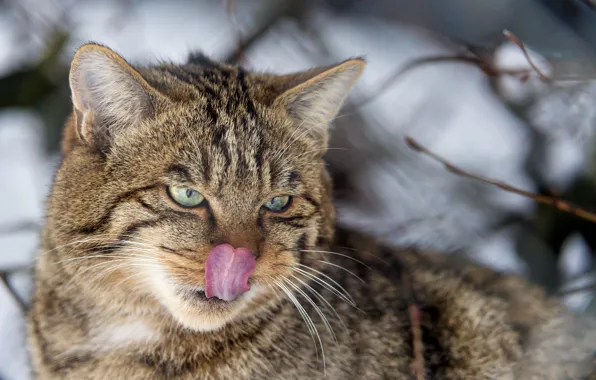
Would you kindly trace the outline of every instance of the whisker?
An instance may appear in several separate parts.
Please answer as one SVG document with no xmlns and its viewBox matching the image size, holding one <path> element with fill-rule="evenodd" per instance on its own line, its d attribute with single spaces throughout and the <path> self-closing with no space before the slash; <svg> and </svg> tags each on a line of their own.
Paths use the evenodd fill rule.
<svg viewBox="0 0 596 380">
<path fill-rule="evenodd" d="M 124 262 L 127 264 L 120 266 L 116 265 L 116 267 L 112 270 L 114 271 L 118 269 L 127 265 L 134 266 L 134 260 L 125 258 L 118 259 L 113 259 L 101 262 L 93 265 L 89 267 L 85 268 L 81 271 L 77 271 L 73 277 L 69 281 L 65 286 L 68 290 L 75 280 L 87 272 L 98 267 L 112 265 L 116 263 Z M 161 267 L 153 261 L 152 263 L 157 267 Z M 95 277 L 90 281 L 95 281 L 96 279 Z M 146 264 L 136 264 L 137 266 Z"/>
<path fill-rule="evenodd" d="M 315 334 L 321 348 L 321 353 L 323 362 L 324 372 L 326 376 L 326 361 L 325 357 L 323 344 L 315 324 L 314 323 L 308 313 L 300 303 L 298 300 L 286 286 L 282 283 L 278 283 L 278 285 L 285 289 L 286 293 L 295 303 L 296 307 L 299 307 L 304 313 L 304 315 L 309 322 L 308 322 L 311 326 Z M 315 348 L 316 350 L 316 343 Z"/>
<path fill-rule="evenodd" d="M 345 151 L 349 150 L 346 148 L 326 148 L 328 147 L 323 148 L 315 149 L 304 152 L 291 158 L 296 159 L 312 153 L 323 151 L 336 150 L 340 150 Z"/>
<path fill-rule="evenodd" d="M 128 257 L 151 258 L 151 256 L 147 255 L 132 254 L 127 252 L 128 253 L 124 253 L 116 255 L 112 254 L 83 256 L 80 257 L 70 258 L 54 262 L 55 264 L 59 264 L 67 262 L 79 261 L 98 258 L 99 259 L 104 259 L 119 258 Z M 145 251 L 148 252 L 153 252 L 151 251 Z"/>
<path fill-rule="evenodd" d="M 320 317 L 325 326 L 331 335 L 336 344 L 338 343 L 337 338 L 327 318 L 315 302 L 298 286 L 294 283 L 288 279 L 284 279 L 284 282 L 292 287 L 308 301 L 315 310 L 315 311 Z"/>
<path fill-rule="evenodd" d="M 118 270 L 118 269 L 137 266 L 144 266 L 144 264 L 137 264 L 128 262 L 128 260 L 120 260 L 115 263 L 120 263 L 117 265 L 115 265 L 111 267 L 109 266 L 98 273 L 92 278 L 91 277 L 90 282 L 94 282 L 98 280 L 98 279 L 106 276 Z M 115 262 L 111 262 L 112 265 Z"/>
<path fill-rule="evenodd" d="M 377 255 L 365 250 L 359 250 L 352 247 L 342 246 L 336 247 L 339 248 L 347 250 L 361 254 L 365 254 L 374 258 L 378 260 L 387 265 L 389 265 L 389 263 L 388 262 Z"/>
<path fill-rule="evenodd" d="M 332 254 L 344 257 L 354 261 L 363 265 L 370 270 L 372 269 L 372 268 L 363 262 L 357 259 L 346 254 L 331 251 L 317 250 L 300 250 L 300 252 L 311 253 L 325 253 Z"/>
<path fill-rule="evenodd" d="M 117 237 L 122 236 L 115 234 L 100 234 L 71 242 L 54 247 L 55 248 L 40 253 L 40 255 L 45 255 L 57 250 L 71 246 L 76 245 L 80 245 L 88 243 L 99 242 L 104 242 L 104 239 L 102 237 L 116 236 Z M 105 242 L 107 244 L 104 244 L 105 248 L 111 248 L 111 244 L 117 246 L 124 242 L 119 240 L 114 242 Z M 147 246 L 145 247 L 155 248 L 155 246 L 130 240 L 126 240 L 126 242 L 133 244 Z M 123 236 L 128 236 L 127 234 Z M 158 245 L 157 243 L 154 244 Z"/>
<path fill-rule="evenodd" d="M 125 278 L 113 286 L 117 288 L 118 287 L 127 281 L 135 277 L 137 277 L 145 273 L 142 272 L 135 272 L 137 273 L 133 273 L 132 275 Z"/>
<path fill-rule="evenodd" d="M 345 271 L 353 276 L 361 282 L 366 285 L 366 282 L 360 277 L 356 275 L 356 274 L 340 265 L 326 261 L 322 260 L 316 260 L 319 262 L 336 267 Z"/>
<path fill-rule="evenodd" d="M 315 282 L 319 284 L 330 291 L 345 302 L 349 304 L 354 307 L 356 307 L 355 303 L 351 301 L 348 297 L 339 291 L 334 287 L 318 277 L 314 275 L 299 268 L 294 267 L 290 267 L 292 270 L 302 274 L 307 277 L 311 279 Z"/>
<path fill-rule="evenodd" d="M 305 281 L 304 281 L 298 277 L 292 274 L 291 276 L 302 284 L 316 297 L 322 301 L 327 309 L 334 313 L 336 317 L 339 321 L 343 327 L 345 331 L 347 331 L 347 327 L 343 321 L 343 320 L 337 312 L 335 308 L 318 292 Z"/>
<path fill-rule="evenodd" d="M 347 297 L 348 297 L 353 304 L 355 304 L 353 297 L 351 296 L 347 290 L 336 281 L 332 278 L 326 274 L 309 266 L 302 264 L 298 263 L 297 265 L 310 270 L 328 279 L 344 292 Z"/>
<path fill-rule="evenodd" d="M 304 309 L 297 300 L 291 293 L 288 288 L 284 286 L 279 282 L 275 280 L 275 284 L 281 289 L 283 293 L 285 293 L 288 298 L 296 308 L 306 325 L 311 336 L 317 357 L 318 359 L 318 351 L 314 334 L 311 324 L 312 319 L 309 324 L 309 317 Z"/>
</svg>

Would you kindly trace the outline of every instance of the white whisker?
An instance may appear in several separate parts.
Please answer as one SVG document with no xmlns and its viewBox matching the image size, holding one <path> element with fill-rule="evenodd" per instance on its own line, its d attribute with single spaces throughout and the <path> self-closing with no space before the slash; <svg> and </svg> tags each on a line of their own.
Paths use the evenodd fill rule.
<svg viewBox="0 0 596 380">
<path fill-rule="evenodd" d="M 319 334 L 315 324 L 314 323 L 311 318 L 295 296 L 292 293 L 284 284 L 278 282 L 277 284 L 284 290 L 287 295 L 292 301 L 297 308 L 301 311 L 303 318 L 309 327 L 309 330 L 314 333 L 318 341 L 321 348 L 321 351 L 324 369 L 326 375 L 326 361 L 322 341 Z M 315 344 L 315 351 L 316 349 L 316 342 Z M 314 336 L 313 339 L 314 342 Z"/>
<path fill-rule="evenodd" d="M 287 278 L 283 281 L 292 287 L 307 300 L 315 310 L 315 311 L 320 317 L 325 326 L 329 332 L 332 336 L 333 340 L 337 343 L 337 338 L 327 318 L 315 302 L 298 286 Z"/>
<path fill-rule="evenodd" d="M 326 261 L 322 260 L 316 260 L 319 262 L 336 267 L 343 270 L 347 272 L 353 276 L 361 282 L 366 285 L 366 282 L 361 278 L 355 274 L 351 271 L 347 269 L 342 266 Z"/>
<path fill-rule="evenodd" d="M 347 258 L 363 265 L 369 269 L 371 269 L 371 267 L 359 260 L 346 254 L 331 251 L 317 250 L 300 250 L 300 252 L 311 253 L 323 253 L 332 254 Z"/>
<path fill-rule="evenodd" d="M 350 300 L 352 304 L 355 304 L 353 297 L 351 296 L 347 290 L 336 281 L 332 278 L 326 274 L 320 271 L 306 265 L 302 264 L 297 264 L 297 265 L 310 270 L 328 279 L 329 280 L 344 292 L 345 294 Z"/>
<path fill-rule="evenodd" d="M 327 309 L 334 313 L 334 314 L 341 324 L 343 326 L 344 330 L 347 330 L 347 327 L 333 306 L 318 292 L 306 282 L 294 275 L 290 276 L 295 279 L 305 286 L 313 295 L 322 301 Z"/>
<path fill-rule="evenodd" d="M 356 307 L 354 303 L 345 295 L 339 291 L 334 287 L 323 280 L 314 275 L 299 268 L 291 267 L 292 270 L 305 276 L 311 279 L 315 282 L 318 283 L 330 291 L 340 299 L 354 307 Z"/>
</svg>

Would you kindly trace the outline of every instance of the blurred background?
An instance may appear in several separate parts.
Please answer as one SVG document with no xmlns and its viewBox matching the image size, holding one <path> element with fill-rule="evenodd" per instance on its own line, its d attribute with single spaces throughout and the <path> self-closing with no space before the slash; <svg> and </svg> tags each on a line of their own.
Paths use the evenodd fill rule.
<svg viewBox="0 0 596 380">
<path fill-rule="evenodd" d="M 328 161 L 335 180 L 340 223 L 367 232 L 393 245 L 425 247 L 446 254 L 463 255 L 501 271 L 518 273 L 543 286 L 576 313 L 596 313 L 594 298 L 596 223 L 490 185 L 454 174 L 437 162 L 408 148 L 403 139 L 408 136 L 463 170 L 499 180 L 528 191 L 567 201 L 587 211 L 596 209 L 596 2 L 589 0 L 308 0 L 150 0 L 0 0 L 0 379 L 28 379 L 24 316 L 31 287 L 31 266 L 39 241 L 39 230 L 53 172 L 60 159 L 59 146 L 62 126 L 71 108 L 68 81 L 69 62 L 77 46 L 91 40 L 113 48 L 131 62 L 144 64 L 165 60 L 183 63 L 190 52 L 200 51 L 216 59 L 239 63 L 250 69 L 285 73 L 340 61 L 353 56 L 364 56 L 368 62 L 366 72 L 334 124 Z M 530 59 L 525 56 L 516 38 L 527 47 Z M 509 30 L 515 37 L 507 38 L 502 31 Z"/>
</svg>

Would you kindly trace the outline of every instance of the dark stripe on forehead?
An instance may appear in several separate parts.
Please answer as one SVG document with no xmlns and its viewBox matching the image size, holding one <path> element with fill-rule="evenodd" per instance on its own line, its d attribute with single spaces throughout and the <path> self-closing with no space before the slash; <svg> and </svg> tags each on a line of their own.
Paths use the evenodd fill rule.
<svg viewBox="0 0 596 380">
<path fill-rule="evenodd" d="M 259 183 L 260 188 L 262 189 L 264 184 L 263 183 L 263 177 L 262 173 L 263 169 L 263 156 L 265 147 L 264 144 L 264 137 L 261 131 L 259 131 L 257 146 L 255 148 L 255 162 L 257 170 L 257 179 Z"/>
<path fill-rule="evenodd" d="M 207 116 L 210 120 L 213 125 L 217 125 L 219 118 L 219 114 L 216 108 L 211 100 L 207 100 L 206 105 L 206 110 Z"/>
<path fill-rule="evenodd" d="M 219 125 L 214 127 L 213 132 L 213 145 L 218 147 L 220 149 L 221 153 L 224 157 L 225 163 L 222 169 L 223 172 L 227 172 L 229 167 L 231 164 L 231 157 L 229 149 L 225 136 L 226 131 L 224 126 Z"/>
<path fill-rule="evenodd" d="M 237 145 L 237 157 L 238 157 L 236 169 L 236 174 L 238 178 L 245 178 L 249 173 L 248 162 L 247 158 L 248 148 L 246 145 L 247 140 L 245 136 L 238 136 Z"/>
<path fill-rule="evenodd" d="M 282 176 L 283 172 L 278 159 L 269 162 L 270 172 L 270 176 L 269 180 L 272 187 L 280 186 L 279 185 L 280 183 L 283 178 Z"/>
<path fill-rule="evenodd" d="M 205 182 L 209 182 L 211 178 L 211 155 L 208 149 L 201 149 L 199 153 L 201 156 L 201 161 L 202 165 L 201 170 L 203 175 L 203 179 Z"/>
<path fill-rule="evenodd" d="M 252 98 L 250 95 L 246 81 L 246 74 L 244 70 L 239 67 L 238 69 L 238 73 L 239 91 L 241 92 L 241 96 L 245 98 L 245 102 L 244 102 L 248 116 L 252 119 L 256 119 L 257 115 L 256 107 Z"/>
<path fill-rule="evenodd" d="M 294 170 L 288 174 L 288 186 L 294 189 L 299 187 L 301 178 L 300 173 Z"/>
<path fill-rule="evenodd" d="M 183 67 L 183 68 L 189 77 L 192 79 L 193 83 L 199 84 L 200 83 L 206 83 L 205 79 L 208 74 L 211 70 L 210 69 L 206 69 L 198 66 L 187 65 Z"/>
<path fill-rule="evenodd" d="M 211 84 L 205 83 L 201 82 L 203 83 L 197 83 L 196 86 L 197 88 L 202 94 L 204 96 L 210 100 L 213 101 L 218 99 L 218 95 L 216 90 L 215 89 Z"/>
</svg>

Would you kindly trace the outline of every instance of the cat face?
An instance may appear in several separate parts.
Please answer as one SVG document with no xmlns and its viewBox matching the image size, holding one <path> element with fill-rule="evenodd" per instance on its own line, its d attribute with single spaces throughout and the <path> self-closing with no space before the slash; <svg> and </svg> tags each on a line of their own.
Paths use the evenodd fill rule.
<svg viewBox="0 0 596 380">
<path fill-rule="evenodd" d="M 142 295 L 155 300 L 185 327 L 204 331 L 216 329 L 237 318 L 246 318 L 278 303 L 286 290 L 292 292 L 283 280 L 316 265 L 321 253 L 315 253 L 317 240 L 331 238 L 333 219 L 329 183 L 322 158 L 326 148 L 327 124 L 335 115 L 365 65 L 359 60 L 352 60 L 333 67 L 284 76 L 245 73 L 239 68 L 213 64 L 203 67 L 191 63 L 183 66 L 165 65 L 137 71 L 111 50 L 97 45 L 86 45 L 77 52 L 72 65 L 70 78 L 76 117 L 65 137 L 65 160 L 57 176 L 51 204 L 61 204 L 63 212 L 56 218 L 72 236 L 86 235 L 92 240 L 100 263 L 83 259 L 76 263 L 89 273 L 82 280 L 96 281 L 102 286 L 124 287 L 131 298 Z M 76 255 L 89 255 L 87 250 Z"/>
</svg>

